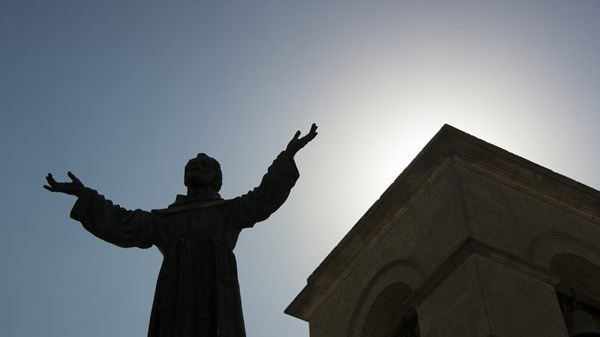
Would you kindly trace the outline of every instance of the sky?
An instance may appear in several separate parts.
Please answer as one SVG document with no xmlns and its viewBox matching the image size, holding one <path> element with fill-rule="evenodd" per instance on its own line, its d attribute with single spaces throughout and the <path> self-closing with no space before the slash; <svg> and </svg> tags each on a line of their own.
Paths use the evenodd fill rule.
<svg viewBox="0 0 600 337">
<path fill-rule="evenodd" d="M 253 188 L 297 129 L 307 133 L 313 121 L 319 125 L 319 136 L 295 157 L 301 176 L 286 203 L 267 220 L 242 233 L 236 251 L 248 336 L 308 337 L 308 324 L 282 312 L 305 285 L 307 277 L 442 126 L 448 124 L 596 189 L 600 188 L 600 65 L 600 1 L 532 1 L 246 0 L 242 1 L 70 0 L 4 0 L 0 4 L 0 174 L 3 181 L 0 196 L 3 218 L 0 228 L 0 336 L 146 336 L 154 289 L 162 257 L 157 249 L 122 249 L 97 239 L 68 217 L 75 197 L 44 191 L 44 176 L 51 171 L 59 182 L 65 180 L 70 169 L 86 184 L 125 208 L 150 210 L 171 204 L 178 193 L 184 194 L 183 169 L 188 159 L 203 151 L 219 160 L 224 174 L 221 196 L 231 199 Z"/>
</svg>

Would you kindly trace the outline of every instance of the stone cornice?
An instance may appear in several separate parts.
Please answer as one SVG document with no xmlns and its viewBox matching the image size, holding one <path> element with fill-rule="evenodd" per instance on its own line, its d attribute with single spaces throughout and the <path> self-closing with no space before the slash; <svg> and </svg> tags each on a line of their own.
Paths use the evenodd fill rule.
<svg viewBox="0 0 600 337">
<path fill-rule="evenodd" d="M 565 209 L 600 225 L 600 192 L 463 132 L 446 124 L 441 129 L 410 164 L 361 218 L 308 278 L 306 286 L 284 312 L 307 321 L 320 303 L 332 293 L 357 263 L 395 222 L 395 220 L 407 211 L 429 185 L 431 185 L 452 163 L 470 169 Z"/>
<path fill-rule="evenodd" d="M 473 239 L 467 239 L 443 262 L 427 279 L 406 301 L 408 307 L 415 308 L 455 270 L 460 265 L 470 256 L 474 254 L 487 258 L 524 274 L 555 286 L 560 280 L 559 276 L 531 263 L 531 262 L 507 253 Z"/>
</svg>

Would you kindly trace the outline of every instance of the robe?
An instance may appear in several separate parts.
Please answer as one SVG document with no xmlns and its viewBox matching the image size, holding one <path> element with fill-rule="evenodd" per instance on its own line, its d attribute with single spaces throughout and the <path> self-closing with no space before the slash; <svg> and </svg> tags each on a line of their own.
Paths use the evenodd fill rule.
<svg viewBox="0 0 600 337">
<path fill-rule="evenodd" d="M 163 261 L 158 277 L 149 325 L 148 337 L 245 337 L 245 332 L 235 256 L 233 252 L 242 229 L 253 227 L 255 223 L 265 220 L 283 204 L 299 176 L 294 159 L 284 150 L 273 162 L 258 187 L 237 198 L 224 200 L 217 196 L 211 200 L 190 200 L 187 196 L 178 195 L 175 203 L 165 209 L 149 211 L 137 210 L 131 211 L 114 204 L 88 187 L 78 198 L 70 214 L 73 219 L 81 222 L 84 228 L 99 238 L 121 247 L 131 247 L 148 248 L 156 245 L 163 255 Z"/>
</svg>

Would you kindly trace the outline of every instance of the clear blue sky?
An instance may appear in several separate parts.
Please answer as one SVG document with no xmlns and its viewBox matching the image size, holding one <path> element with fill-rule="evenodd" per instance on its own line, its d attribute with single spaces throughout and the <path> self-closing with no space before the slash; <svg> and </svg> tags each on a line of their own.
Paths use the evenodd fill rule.
<svg viewBox="0 0 600 337">
<path fill-rule="evenodd" d="M 161 256 L 157 250 L 121 249 L 94 238 L 67 216 L 75 199 L 41 189 L 48 171 L 61 181 L 71 169 L 87 184 L 126 208 L 162 208 L 183 192 L 183 166 L 200 151 L 219 159 L 224 173 L 223 197 L 234 197 L 252 188 L 297 129 L 307 132 L 312 121 L 319 124 L 319 135 L 296 159 L 302 175 L 286 204 L 267 221 L 242 234 L 237 250 L 248 336 L 308 336 L 308 324 L 283 314 L 283 310 L 302 288 L 308 275 L 445 122 L 587 185 L 600 188 L 600 37 L 600 1 L 455 1 L 431 2 L 322 0 L 220 1 L 84 0 L 60 1 L 1 0 L 0 4 L 0 155 L 2 222 L 0 229 L 0 336 L 145 336 Z"/>
</svg>

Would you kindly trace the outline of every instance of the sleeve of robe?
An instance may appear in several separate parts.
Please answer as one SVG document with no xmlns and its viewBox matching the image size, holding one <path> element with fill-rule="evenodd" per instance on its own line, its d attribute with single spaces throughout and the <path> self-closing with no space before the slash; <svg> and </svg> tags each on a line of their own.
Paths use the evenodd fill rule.
<svg viewBox="0 0 600 337">
<path fill-rule="evenodd" d="M 265 220 L 281 206 L 285 201 L 296 182 L 299 177 L 299 173 L 294 160 L 285 150 L 279 154 L 263 177 L 260 185 L 247 193 L 235 199 L 237 214 L 235 222 L 235 226 L 239 229 L 252 227 L 256 223 Z"/>
<path fill-rule="evenodd" d="M 86 188 L 84 193 L 79 196 L 70 213 L 71 218 L 81 223 L 84 228 L 100 239 L 124 248 L 133 247 L 148 248 L 155 244 L 155 217 L 152 213 L 140 210 L 131 211 L 114 204 L 92 189 Z"/>
</svg>

